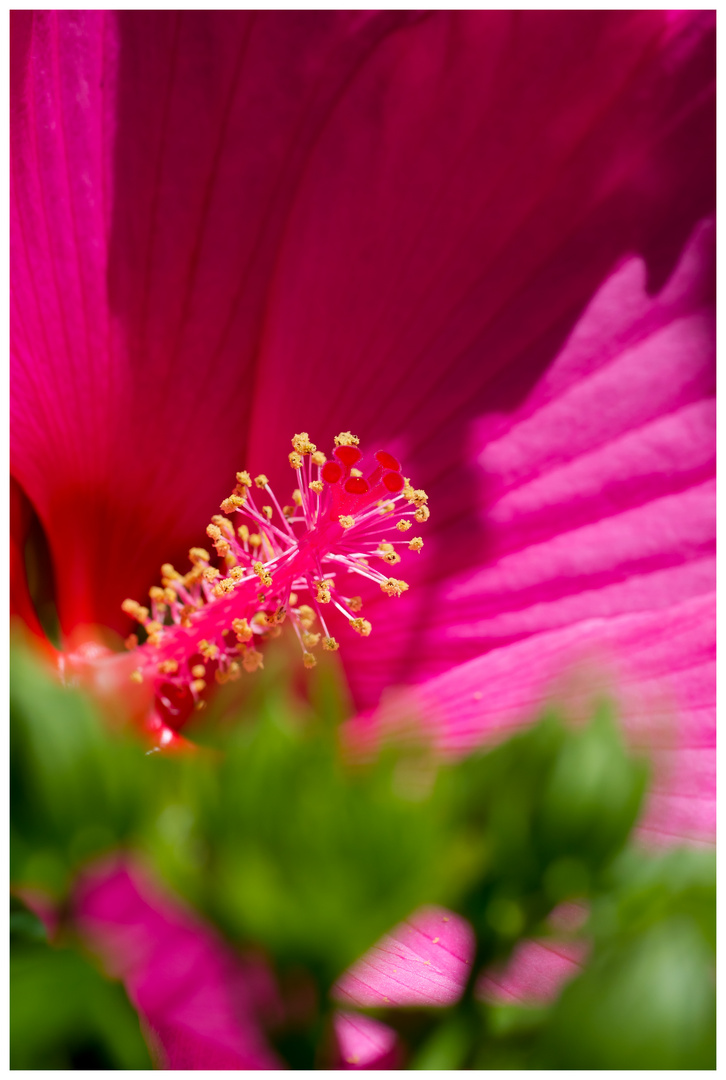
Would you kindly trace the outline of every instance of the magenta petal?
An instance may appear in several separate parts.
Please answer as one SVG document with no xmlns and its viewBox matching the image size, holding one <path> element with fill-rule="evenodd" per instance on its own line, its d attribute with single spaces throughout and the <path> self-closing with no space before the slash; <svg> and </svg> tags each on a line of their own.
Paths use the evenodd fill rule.
<svg viewBox="0 0 726 1080">
<path fill-rule="evenodd" d="M 257 966 L 245 967 L 199 919 L 149 881 L 138 868 L 132 869 L 120 862 L 96 868 L 79 886 L 76 897 L 76 921 L 87 942 L 99 953 L 110 972 L 123 979 L 131 1000 L 149 1029 L 151 1046 L 160 1054 L 162 1067 L 174 1069 L 264 1069 L 279 1067 L 279 1061 L 266 1044 L 261 1025 L 261 1016 L 276 1007 L 275 991 L 269 975 Z"/>
<path fill-rule="evenodd" d="M 655 762 L 654 784 L 641 825 L 642 834 L 655 842 L 674 842 L 690 839 L 711 840 L 715 827 L 715 613 L 712 595 L 659 611 L 578 622 L 564 629 L 534 635 L 525 640 L 496 649 L 418 686 L 389 696 L 378 711 L 349 722 L 345 736 L 354 753 L 367 753 L 384 738 L 428 734 L 443 755 L 459 755 L 495 740 L 532 721 L 552 701 L 578 714 L 584 715 L 600 690 L 613 694 L 621 709 L 625 728 L 634 744 L 642 746 Z"/>
<path fill-rule="evenodd" d="M 347 1004 L 366 1007 L 389 1005 L 449 1005 L 458 1000 L 469 976 L 468 966 L 473 956 L 474 936 L 469 924 L 459 916 L 438 907 L 427 907 L 419 910 L 387 935 L 348 970 L 338 981 L 332 993 L 335 999 Z"/>
<path fill-rule="evenodd" d="M 397 1034 L 392 1028 L 363 1014 L 339 1011 L 334 1016 L 334 1031 L 338 1049 L 339 1061 L 337 1067 L 355 1069 L 373 1069 L 377 1070 L 398 1068 L 400 1061 L 400 1051 Z"/>
</svg>

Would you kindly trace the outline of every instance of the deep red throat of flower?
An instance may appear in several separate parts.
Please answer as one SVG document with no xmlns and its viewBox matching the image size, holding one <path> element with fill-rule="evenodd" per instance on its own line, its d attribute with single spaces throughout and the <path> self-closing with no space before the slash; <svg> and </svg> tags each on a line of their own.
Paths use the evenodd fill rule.
<svg viewBox="0 0 726 1080">
<path fill-rule="evenodd" d="M 128 598 L 122 608 L 142 625 L 147 639 L 142 645 L 134 633 L 126 641 L 136 664 L 129 678 L 153 691 L 153 709 L 147 724 L 162 747 L 174 741 L 175 733 L 195 709 L 203 708 L 211 683 L 232 681 L 263 666 L 262 643 L 281 634 L 283 622 L 289 620 L 299 641 L 305 668 L 316 666 L 315 648 L 333 652 L 339 648 L 324 614 L 335 607 L 354 632 L 367 637 L 372 624 L 361 616 L 362 601 L 351 580 L 351 574 L 374 580 L 389 597 L 399 597 L 409 586 L 377 568 L 375 560 L 392 567 L 401 561 L 400 548 L 419 553 L 424 540 L 406 535 L 415 523 L 424 523 L 429 517 L 426 492 L 412 487 L 396 458 L 379 450 L 367 466 L 356 437 L 346 431 L 337 436 L 332 456 L 328 460 L 304 432 L 294 436 L 289 460 L 297 481 L 289 504 L 280 505 L 264 474 L 252 478 L 246 471 L 237 472 L 237 485 L 206 529 L 218 557 L 218 566 L 213 566 L 207 549 L 190 549 L 191 570 L 183 574 L 166 562 L 161 569 L 161 585 L 151 587 L 149 607 Z"/>
</svg>

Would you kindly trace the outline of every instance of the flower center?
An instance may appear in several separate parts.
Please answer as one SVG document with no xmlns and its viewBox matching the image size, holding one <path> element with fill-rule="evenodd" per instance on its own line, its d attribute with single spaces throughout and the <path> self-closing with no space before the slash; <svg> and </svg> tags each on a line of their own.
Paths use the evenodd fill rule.
<svg viewBox="0 0 726 1080">
<path fill-rule="evenodd" d="M 206 529 L 219 563 L 215 567 L 206 549 L 190 549 L 191 569 L 184 575 L 167 563 L 161 569 L 161 585 L 150 588 L 150 607 L 126 599 L 121 608 L 145 628 L 148 640 L 139 646 L 136 634 L 127 638 L 127 648 L 136 649 L 139 663 L 131 678 L 137 682 L 152 681 L 158 725 L 177 729 L 195 708 L 203 708 L 210 682 L 224 683 L 263 667 L 262 643 L 281 634 L 284 621 L 289 620 L 301 646 L 304 666 L 311 669 L 316 663 L 315 649 L 335 651 L 339 646 L 325 618 L 333 608 L 345 617 L 351 630 L 365 637 L 371 633 L 371 623 L 361 616 L 362 600 L 352 593 L 350 574 L 375 581 L 388 596 L 400 596 L 409 586 L 378 568 L 377 559 L 390 568 L 401 561 L 400 549 L 420 552 L 424 540 L 403 538 L 414 523 L 424 523 L 429 517 L 426 492 L 412 488 L 395 457 L 384 451 L 377 451 L 366 475 L 358 467 L 364 460 L 356 437 L 346 431 L 337 436 L 331 458 L 327 459 L 303 433 L 294 436 L 289 460 L 298 480 L 289 505 L 280 505 L 263 473 L 253 479 L 244 471 L 237 473 L 237 485 Z"/>
</svg>

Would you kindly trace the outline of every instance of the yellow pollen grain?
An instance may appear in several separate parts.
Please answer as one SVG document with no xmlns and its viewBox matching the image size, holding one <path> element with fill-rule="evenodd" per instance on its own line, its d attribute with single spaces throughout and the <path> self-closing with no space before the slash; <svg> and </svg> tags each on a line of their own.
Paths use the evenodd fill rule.
<svg viewBox="0 0 726 1080">
<path fill-rule="evenodd" d="M 311 490 L 312 490 L 318 494 L 321 494 L 324 489 L 324 485 L 322 481 L 319 480 L 311 481 L 309 486 Z"/>
<path fill-rule="evenodd" d="M 362 610 L 363 603 L 361 596 L 356 596 L 351 598 L 347 601 L 349 609 L 354 612 L 358 612 Z"/>
<path fill-rule="evenodd" d="M 227 595 L 233 591 L 235 583 L 232 579 L 227 578 L 221 581 L 214 586 L 212 592 L 215 597 L 221 597 Z"/>
<path fill-rule="evenodd" d="M 191 672 L 192 676 L 196 679 L 201 679 L 205 677 L 206 671 L 205 666 L 201 664 L 197 664 L 191 668 Z"/>
<path fill-rule="evenodd" d="M 330 582 L 326 580 L 315 583 L 316 591 L 316 599 L 318 603 L 331 603 L 330 588 Z"/>
<path fill-rule="evenodd" d="M 294 435 L 291 441 L 294 450 L 303 455 L 308 454 L 313 454 L 316 450 L 316 446 L 311 442 L 307 432 L 302 432 L 302 433 Z"/>
<path fill-rule="evenodd" d="M 249 471 L 243 470 L 236 473 L 236 479 L 238 484 L 247 488 L 251 487 L 252 483 L 251 477 Z"/>
<path fill-rule="evenodd" d="M 202 562 L 209 563 L 210 559 L 210 554 L 204 549 L 197 547 L 193 547 L 189 549 L 188 555 L 190 562 L 194 565 L 198 565 Z"/>
<path fill-rule="evenodd" d="M 260 474 L 254 478 L 254 483 L 259 489 L 263 489 L 267 486 L 268 482 L 268 477 L 264 474 Z"/>
<path fill-rule="evenodd" d="M 353 477 L 357 477 L 359 478 L 363 476 L 363 475 L 362 471 L 358 469 L 353 467 L 350 471 L 350 475 Z"/>
<path fill-rule="evenodd" d="M 152 586 L 149 590 L 149 595 L 150 599 L 158 603 L 165 603 L 165 590 L 158 586 Z"/>
<path fill-rule="evenodd" d="M 248 623 L 247 618 L 237 618 L 233 620 L 232 629 L 236 636 L 238 641 L 242 643 L 249 642 L 253 636 L 253 632 Z"/>
<path fill-rule="evenodd" d="M 245 500 L 241 495 L 233 494 L 221 502 L 220 507 L 226 515 L 243 506 Z"/>
<path fill-rule="evenodd" d="M 316 666 L 317 661 L 315 657 L 311 652 L 304 652 L 302 657 L 305 668 L 310 669 Z"/>
<path fill-rule="evenodd" d="M 335 638 L 331 637 L 324 637 L 322 642 L 322 646 L 324 651 L 336 651 L 339 649 L 339 645 Z"/>
<path fill-rule="evenodd" d="M 269 571 L 265 568 L 263 563 L 258 561 L 254 563 L 252 568 L 254 572 L 258 577 L 263 585 L 268 588 L 272 583 L 272 576 Z"/>
<path fill-rule="evenodd" d="M 141 669 L 137 669 L 131 673 L 129 677 L 132 682 L 139 684 L 143 683 L 143 674 Z"/>
<path fill-rule="evenodd" d="M 360 440 L 349 431 L 345 431 L 334 437 L 334 442 L 337 447 L 344 446 L 358 446 L 360 441 Z"/>
<path fill-rule="evenodd" d="M 207 536 L 214 541 L 219 539 L 222 537 L 222 533 L 220 527 L 213 523 L 212 523 L 207 526 L 206 531 Z"/>
<path fill-rule="evenodd" d="M 412 526 L 412 522 L 402 519 L 397 523 L 396 527 L 400 532 L 404 532 L 409 530 Z"/>
<path fill-rule="evenodd" d="M 372 628 L 372 624 L 368 621 L 362 618 L 357 618 L 349 621 L 351 628 L 364 637 L 366 637 L 370 635 Z"/>
<path fill-rule="evenodd" d="M 441 938 L 437 937 L 432 940 L 433 945 L 434 944 L 439 943 Z"/>
<path fill-rule="evenodd" d="M 181 579 L 182 575 L 176 571 L 172 564 L 168 563 L 164 563 L 161 568 L 162 584 L 166 585 L 172 581 Z"/>
<path fill-rule="evenodd" d="M 288 456 L 289 461 L 290 465 L 294 470 L 298 470 L 302 467 L 303 459 L 301 455 L 293 450 Z"/>
<path fill-rule="evenodd" d="M 326 457 L 324 453 L 316 450 L 312 455 L 311 459 L 313 464 L 320 467 L 324 465 L 326 461 Z"/>
<path fill-rule="evenodd" d="M 217 658 L 219 654 L 219 649 L 215 644 L 211 643 L 205 639 L 199 641 L 198 646 L 199 652 L 208 659 L 213 660 Z"/>
<path fill-rule="evenodd" d="M 171 659 L 163 661 L 158 665 L 158 671 L 163 674 L 175 674 L 178 670 L 178 661 Z"/>
<path fill-rule="evenodd" d="M 389 578 L 381 584 L 381 589 L 388 595 L 398 597 L 404 592 L 408 590 L 408 583 L 399 579 Z"/>
<path fill-rule="evenodd" d="M 350 515 L 341 515 L 338 520 L 340 524 L 343 528 L 348 529 L 352 527 L 355 523 L 354 518 Z"/>
<path fill-rule="evenodd" d="M 420 505 L 416 510 L 414 515 L 415 519 L 418 523 L 423 523 L 428 520 L 430 516 L 430 511 L 427 505 Z"/>
<path fill-rule="evenodd" d="M 410 541 L 408 546 L 409 550 L 414 551 L 420 553 L 424 543 L 422 537 L 414 537 Z"/>
<path fill-rule="evenodd" d="M 307 650 L 314 648 L 319 644 L 321 637 L 321 633 L 312 633 L 307 631 L 302 634 L 302 640 L 305 647 Z"/>
<path fill-rule="evenodd" d="M 302 604 L 298 610 L 298 616 L 300 624 L 304 629 L 308 629 L 314 625 L 316 618 L 316 614 L 312 607 Z"/>
<path fill-rule="evenodd" d="M 237 582 L 241 580 L 244 576 L 245 571 L 243 567 L 236 565 L 232 567 L 231 566 L 229 576 L 233 582 Z"/>
<path fill-rule="evenodd" d="M 208 582 L 212 582 L 221 576 L 220 572 L 217 568 L 213 567 L 207 567 L 203 570 L 202 575 L 203 579 Z"/>
<path fill-rule="evenodd" d="M 252 673 L 264 667 L 264 658 L 262 653 L 252 648 L 247 648 L 242 657 L 242 664 L 244 668 L 248 673 Z"/>
</svg>

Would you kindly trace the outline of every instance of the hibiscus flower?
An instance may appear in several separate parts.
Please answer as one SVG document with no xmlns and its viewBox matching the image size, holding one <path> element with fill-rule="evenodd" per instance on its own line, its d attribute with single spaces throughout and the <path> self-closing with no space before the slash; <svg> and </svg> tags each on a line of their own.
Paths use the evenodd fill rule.
<svg viewBox="0 0 726 1080">
<path fill-rule="evenodd" d="M 242 468 L 265 474 L 287 497 L 289 437 L 304 429 L 326 450 L 342 428 L 395 455 L 431 498 L 432 520 L 403 597 L 363 592 L 370 637 L 347 637 L 340 652 L 360 714 L 348 728 L 359 752 L 416 710 L 444 752 L 458 753 L 533 716 L 556 680 L 584 658 L 610 665 L 633 730 L 664 717 L 669 733 L 642 830 L 653 840 L 710 839 L 713 829 L 714 692 L 713 19 L 710 13 L 616 12 L 69 12 L 13 15 L 11 122 L 11 463 L 19 512 L 14 530 L 16 610 L 39 632 L 22 574 L 22 545 L 31 507 L 48 538 L 63 642 L 75 645 L 97 625 L 128 635 L 122 600 L 144 595 L 164 562 L 182 561 Z"/>
</svg>

